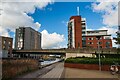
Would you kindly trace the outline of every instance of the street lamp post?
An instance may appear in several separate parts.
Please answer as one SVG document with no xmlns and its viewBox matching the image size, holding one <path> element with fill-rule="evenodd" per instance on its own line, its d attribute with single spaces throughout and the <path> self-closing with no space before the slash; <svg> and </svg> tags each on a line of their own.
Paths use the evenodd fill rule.
<svg viewBox="0 0 120 80">
<path fill-rule="evenodd" d="M 98 51 L 99 63 L 99 71 L 101 71 L 101 62 L 99 49 L 100 49 L 99 41 L 101 37 L 102 36 L 98 36 L 96 37 L 98 40 Z"/>
</svg>

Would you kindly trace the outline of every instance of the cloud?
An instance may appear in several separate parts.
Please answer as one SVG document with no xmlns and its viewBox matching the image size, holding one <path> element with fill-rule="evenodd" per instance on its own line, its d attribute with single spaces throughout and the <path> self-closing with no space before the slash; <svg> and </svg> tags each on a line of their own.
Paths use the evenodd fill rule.
<svg viewBox="0 0 120 80">
<path fill-rule="evenodd" d="M 0 25 L 0 34 L 2 34 L 2 36 L 9 37 L 10 37 L 10 36 L 7 30 L 3 28 L 2 29 Z"/>
<path fill-rule="evenodd" d="M 52 8 L 47 8 L 47 10 L 52 11 Z"/>
<path fill-rule="evenodd" d="M 53 0 L 43 0 L 45 1 L 39 0 L 2 0 L 2 2 L 0 4 L 0 35 L 2 36 L 11 37 L 13 38 L 13 42 L 15 41 L 14 36 L 16 34 L 10 35 L 9 32 L 11 32 L 15 33 L 15 29 L 19 27 L 31 27 L 36 30 L 38 31 L 40 28 L 41 24 L 39 22 L 35 22 L 33 18 L 32 17 L 27 15 L 29 13 L 33 14 L 34 13 L 36 8 L 38 8 L 42 10 L 43 9 L 49 4 L 52 4 L 53 2 Z M 51 8 L 50 10 L 52 10 Z"/>
<path fill-rule="evenodd" d="M 42 48 L 60 48 L 65 47 L 61 45 L 63 41 L 64 43 L 65 40 L 64 35 L 57 34 L 56 32 L 52 33 L 48 33 L 48 31 L 46 30 L 44 30 L 40 33 L 42 33 Z"/>
<path fill-rule="evenodd" d="M 103 18 L 102 22 L 104 26 L 105 27 L 101 26 L 102 27 L 98 29 L 103 30 L 108 30 L 108 34 L 112 34 L 112 37 L 115 37 L 116 35 L 117 30 L 118 32 L 118 4 L 119 0 L 97 0 L 97 2 L 92 4 L 92 5 L 93 12 L 101 13 L 102 14 L 102 18 Z M 112 39 L 112 41 L 113 47 L 117 47 L 116 43 L 115 45 L 115 40 Z"/>
<path fill-rule="evenodd" d="M 86 31 L 93 31 L 95 29 L 86 29 Z"/>
<path fill-rule="evenodd" d="M 66 21 L 62 20 L 64 21 L 60 22 L 66 26 L 68 26 L 68 21 Z"/>
<path fill-rule="evenodd" d="M 108 0 L 110 1 L 107 0 L 106 2 L 102 0 L 96 0 L 101 3 L 93 3 L 92 6 L 93 11 L 98 13 L 102 13 L 103 23 L 103 24 L 107 26 L 112 27 L 118 26 L 118 1 L 120 0 Z"/>
<path fill-rule="evenodd" d="M 108 30 L 108 34 L 114 34 L 112 35 L 116 34 L 116 33 L 118 29 L 117 28 L 109 27 L 102 27 L 98 29 L 101 30 Z"/>
<path fill-rule="evenodd" d="M 6 36 L 10 36 L 9 32 L 8 31 L 8 30 L 14 32 L 15 32 L 15 29 L 19 27 L 29 27 L 27 26 L 31 27 L 36 30 L 39 30 L 41 25 L 39 22 L 34 22 L 34 19 L 30 16 L 26 15 L 29 13 L 33 14 L 34 13 L 36 8 L 38 8 L 42 10 L 46 9 L 45 8 L 48 4 L 52 4 L 53 2 L 53 0 L 44 0 L 46 1 L 38 0 L 31 0 L 23 1 L 11 0 L 13 1 L 7 0 L 3 0 L 5 1 L 1 4 L 0 5 L 1 7 L 2 5 L 0 16 L 0 35 Z M 61 43 L 65 41 L 64 35 L 57 34 L 56 32 L 52 33 L 48 33 L 48 31 L 46 30 L 44 30 L 40 33 L 42 33 L 42 48 L 59 48 L 66 47 Z M 52 11 L 52 8 L 47 8 L 47 10 Z M 14 37 L 14 35 L 11 35 L 11 37 Z"/>
<path fill-rule="evenodd" d="M 36 8 L 42 9 L 47 6 L 47 5 L 52 3 L 52 0 L 45 0 L 44 2 L 40 0 L 25 0 L 27 1 L 19 0 L 3 0 L 5 1 L 1 0 L 3 1 L 0 4 L 0 31 L 1 29 L 0 35 L 5 36 L 3 35 L 9 36 L 9 32 L 7 31 L 8 29 L 13 32 L 15 32 L 15 29 L 19 27 L 29 27 L 27 26 L 34 28 L 35 30 L 39 30 L 41 25 L 39 22 L 35 22 L 33 18 L 32 17 L 27 15 L 29 13 L 33 14 L 34 13 Z"/>
</svg>

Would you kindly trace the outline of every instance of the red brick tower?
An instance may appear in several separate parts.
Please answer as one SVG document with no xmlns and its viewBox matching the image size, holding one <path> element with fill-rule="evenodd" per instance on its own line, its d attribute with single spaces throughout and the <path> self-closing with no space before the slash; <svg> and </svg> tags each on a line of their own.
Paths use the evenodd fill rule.
<svg viewBox="0 0 120 80">
<path fill-rule="evenodd" d="M 69 23 L 68 24 L 68 48 L 82 48 L 82 31 L 81 20 L 81 16 L 72 16 L 70 19 Z"/>
</svg>

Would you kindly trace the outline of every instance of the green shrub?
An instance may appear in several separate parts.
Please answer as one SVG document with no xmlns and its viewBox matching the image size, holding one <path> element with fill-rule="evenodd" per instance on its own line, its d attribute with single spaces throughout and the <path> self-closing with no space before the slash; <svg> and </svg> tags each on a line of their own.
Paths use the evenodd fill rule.
<svg viewBox="0 0 120 80">
<path fill-rule="evenodd" d="M 65 60 L 65 63 L 74 63 L 87 64 L 98 64 L 99 62 L 99 58 L 69 58 Z M 118 63 L 116 64 L 120 64 L 120 58 L 101 58 L 101 64 L 104 65 L 112 65 Z"/>
</svg>

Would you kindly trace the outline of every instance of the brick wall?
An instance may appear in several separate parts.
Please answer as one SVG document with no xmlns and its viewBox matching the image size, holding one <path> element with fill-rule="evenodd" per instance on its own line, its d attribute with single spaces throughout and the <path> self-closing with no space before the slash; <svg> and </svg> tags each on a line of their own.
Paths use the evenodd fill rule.
<svg viewBox="0 0 120 80">
<path fill-rule="evenodd" d="M 72 20 L 70 19 L 74 19 L 75 23 L 74 22 L 75 30 L 75 48 L 80 48 L 78 47 L 82 48 L 82 31 L 81 20 L 81 16 L 73 16 L 69 19 Z"/>
<path fill-rule="evenodd" d="M 99 70 L 99 65 L 95 64 L 78 64 L 68 63 L 64 63 L 64 67 L 75 68 L 82 69 L 95 70 Z M 102 65 L 101 68 L 102 71 L 110 71 L 110 65 Z M 120 66 L 118 66 L 119 71 L 120 70 Z"/>
</svg>

